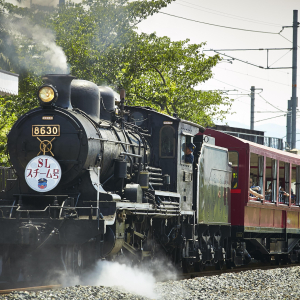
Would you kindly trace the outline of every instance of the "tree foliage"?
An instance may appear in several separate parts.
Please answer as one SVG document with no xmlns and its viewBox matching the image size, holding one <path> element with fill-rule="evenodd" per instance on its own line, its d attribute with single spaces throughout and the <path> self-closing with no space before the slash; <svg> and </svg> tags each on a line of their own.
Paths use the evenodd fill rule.
<svg viewBox="0 0 300 300">
<path fill-rule="evenodd" d="M 142 33 L 138 38 L 136 43 L 131 45 L 129 57 L 130 55 L 134 59 L 127 63 L 121 73 L 120 81 L 127 90 L 129 103 L 136 105 L 143 105 L 154 107 L 158 110 L 166 113 L 170 115 L 175 114 L 182 118 L 206 125 L 211 125 L 214 117 L 222 118 L 227 109 L 221 111 L 220 104 L 224 107 L 230 107 L 231 103 L 229 99 L 223 98 L 218 92 L 212 91 L 201 91 L 198 85 L 212 77 L 212 68 L 221 59 L 217 56 L 209 57 L 205 57 L 201 50 L 204 44 L 190 44 L 188 39 L 183 41 L 172 42 L 168 37 L 158 37 L 154 34 L 147 35 Z"/>
<path fill-rule="evenodd" d="M 20 74 L 19 96 L 0 98 L 0 108 L 1 112 L 0 129 L 2 125 L 8 130 L 10 125 L 16 118 L 37 105 L 36 91 L 41 82 L 40 75 L 48 73 L 70 73 L 78 78 L 90 80 L 100 85 L 105 84 L 117 89 L 125 88 L 129 105 L 149 106 L 171 115 L 176 114 L 180 117 L 205 125 L 211 125 L 213 119 L 224 118 L 231 105 L 231 101 L 214 91 L 201 91 L 199 85 L 212 77 L 212 69 L 220 60 L 219 56 L 207 57 L 200 51 L 204 44 L 192 44 L 187 40 L 174 42 L 167 37 L 159 37 L 155 34 L 138 34 L 135 29 L 137 24 L 175 0 L 142 0 L 138 1 L 118 0 L 86 0 L 79 4 L 68 2 L 64 6 L 47 8 L 35 5 L 30 8 L 22 8 L 0 0 L 0 68 Z M 0 136 L 0 149 L 5 143 Z"/>
</svg>

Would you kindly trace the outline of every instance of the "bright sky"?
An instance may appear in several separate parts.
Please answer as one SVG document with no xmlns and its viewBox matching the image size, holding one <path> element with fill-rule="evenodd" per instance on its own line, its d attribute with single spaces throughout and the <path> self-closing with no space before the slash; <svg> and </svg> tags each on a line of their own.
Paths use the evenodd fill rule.
<svg viewBox="0 0 300 300">
<path fill-rule="evenodd" d="M 150 33 L 154 31 L 160 36 L 168 36 L 173 40 L 181 40 L 189 38 L 192 43 L 206 42 L 204 49 L 247 49 L 270 48 L 292 48 L 292 28 L 286 28 L 279 34 L 283 26 L 292 26 L 293 18 L 293 10 L 298 10 L 298 23 L 300 19 L 300 0 L 254 0 L 250 1 L 230 0 L 213 0 L 209 1 L 191 0 L 175 0 L 177 1 L 160 11 L 174 16 L 158 13 L 139 24 L 139 31 Z M 230 63 L 225 61 L 213 68 L 214 78 L 201 85 L 201 89 L 238 90 L 229 92 L 230 97 L 235 99 L 232 109 L 235 114 L 226 116 L 228 125 L 238 127 L 250 128 L 250 95 L 250 86 L 263 89 L 260 94 L 255 96 L 255 121 L 254 129 L 266 131 L 265 135 L 281 138 L 286 135 L 286 116 L 282 116 L 287 109 L 287 100 L 291 98 L 292 88 L 292 69 L 266 70 L 236 61 Z M 267 51 L 231 51 L 225 53 L 260 66 L 267 66 Z M 286 50 L 269 51 L 269 67 L 292 67 L 292 51 Z M 257 31 L 269 32 L 275 34 L 262 33 L 228 29 L 199 23 L 178 18 L 179 17 L 224 26 Z M 300 139 L 300 112 L 297 121 L 297 139 Z M 280 117 L 258 122 L 264 119 L 271 118 L 276 116 Z M 300 92 L 300 88 L 297 88 L 297 97 Z M 265 100 L 271 103 L 275 108 L 268 104 Z M 297 58 L 300 62 L 300 51 Z M 298 150 L 300 146 L 300 140 L 297 145 Z M 214 52 L 204 52 L 210 55 Z M 216 125 L 221 123 L 216 120 Z"/>
</svg>

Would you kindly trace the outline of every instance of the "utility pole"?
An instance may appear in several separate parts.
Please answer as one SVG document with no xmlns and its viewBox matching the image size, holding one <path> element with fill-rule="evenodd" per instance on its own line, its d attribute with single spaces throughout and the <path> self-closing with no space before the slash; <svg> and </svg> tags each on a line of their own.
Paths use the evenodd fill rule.
<svg viewBox="0 0 300 300">
<path fill-rule="evenodd" d="M 298 10 L 294 10 L 293 13 L 293 49 L 292 70 L 292 96 L 291 100 L 292 116 L 292 130 L 291 145 L 291 149 L 295 149 L 296 147 L 296 110 L 298 105 L 297 90 L 297 48 L 298 22 Z"/>
<path fill-rule="evenodd" d="M 251 107 L 250 124 L 250 130 L 254 130 L 254 115 L 255 99 L 255 86 L 251 86 Z"/>
<path fill-rule="evenodd" d="M 286 139 L 286 149 L 292 150 L 291 144 L 292 146 L 292 126 L 291 122 L 292 116 L 292 100 L 288 100 L 288 104 L 287 119 L 286 128 L 287 126 Z"/>
<path fill-rule="evenodd" d="M 251 86 L 250 90 L 251 92 L 251 105 L 250 122 L 250 130 L 254 130 L 254 117 L 255 101 L 255 92 L 256 90 L 260 90 L 263 91 L 263 89 L 259 88 L 255 88 L 255 86 Z"/>
<path fill-rule="evenodd" d="M 278 33 L 281 33 L 284 28 L 293 28 L 293 48 L 273 48 L 241 49 L 218 49 L 202 50 L 205 51 L 213 51 L 218 54 L 229 58 L 233 60 L 239 61 L 263 69 L 288 69 L 292 68 L 292 96 L 290 100 L 288 100 L 287 125 L 287 131 L 286 135 L 288 148 L 292 149 L 296 148 L 296 113 L 298 104 L 297 91 L 297 52 L 298 48 L 297 44 L 298 34 L 298 10 L 293 10 L 293 26 L 283 26 L 281 31 Z M 261 50 L 267 51 L 267 63 L 266 67 L 262 66 L 243 60 L 237 58 L 226 54 L 221 52 L 226 51 L 263 51 Z M 292 61 L 292 67 L 273 67 L 269 66 L 268 54 L 270 50 L 274 51 L 289 50 L 293 50 Z M 253 129 L 254 127 L 254 94 L 251 86 L 251 115 L 250 128 Z M 252 103 L 253 105 L 253 111 L 252 108 Z"/>
</svg>

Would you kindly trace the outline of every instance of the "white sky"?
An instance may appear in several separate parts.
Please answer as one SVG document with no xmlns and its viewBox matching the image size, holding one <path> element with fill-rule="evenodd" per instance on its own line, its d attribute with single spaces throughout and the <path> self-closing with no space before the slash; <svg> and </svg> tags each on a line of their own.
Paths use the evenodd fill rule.
<svg viewBox="0 0 300 300">
<path fill-rule="evenodd" d="M 250 94 L 250 87 L 262 88 L 263 92 L 255 97 L 255 111 L 272 111 L 278 113 L 255 113 L 255 121 L 256 121 L 284 114 L 287 109 L 287 100 L 291 98 L 292 69 L 265 70 L 236 61 L 231 64 L 227 62 L 222 62 L 213 69 L 214 77 L 200 87 L 205 90 L 212 89 L 239 90 L 231 98 L 235 99 L 232 109 L 235 114 L 227 116 L 227 123 L 231 126 L 250 128 L 250 96 L 241 94 Z M 189 19 L 225 26 L 245 29 L 278 33 L 285 26 L 292 26 L 293 18 L 293 10 L 298 10 L 298 23 L 300 19 L 300 0 L 294 0 L 254 0 L 250 1 L 230 0 L 213 0 L 209 1 L 191 0 L 178 0 L 160 11 Z M 174 41 L 189 38 L 192 43 L 208 42 L 204 49 L 235 49 L 278 48 L 291 48 L 293 44 L 277 34 L 264 34 L 228 29 L 206 25 L 158 13 L 139 24 L 139 31 L 150 33 L 155 31 L 160 36 L 168 36 Z M 286 133 L 286 116 L 255 123 L 254 129 L 266 131 L 265 135 L 282 138 Z M 226 53 L 240 59 L 262 66 L 266 66 L 266 51 L 232 51 Z M 292 50 L 269 51 L 269 65 L 276 67 L 292 67 Z M 292 28 L 285 28 L 281 34 L 286 38 L 292 41 Z M 300 139 L 300 117 L 297 121 L 297 139 Z M 270 102 L 281 110 L 275 109 L 264 101 L 260 96 Z M 286 55 L 276 63 L 274 62 L 286 53 Z M 297 97 L 300 92 L 300 88 L 297 88 Z M 296 146 L 300 149 L 300 140 Z M 221 123 L 216 120 L 216 125 Z M 213 52 L 206 52 L 208 55 Z"/>
</svg>

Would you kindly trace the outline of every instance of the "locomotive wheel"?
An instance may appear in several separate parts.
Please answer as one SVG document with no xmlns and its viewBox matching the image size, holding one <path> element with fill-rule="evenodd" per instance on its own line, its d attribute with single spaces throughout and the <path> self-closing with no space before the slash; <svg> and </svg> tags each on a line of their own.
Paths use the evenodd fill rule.
<svg viewBox="0 0 300 300">
<path fill-rule="evenodd" d="M 215 262 L 215 269 L 218 270 L 223 270 L 224 266 L 224 260 L 217 260 L 219 261 Z"/>
<path fill-rule="evenodd" d="M 18 281 L 21 275 L 22 271 L 22 266 L 20 261 L 14 257 L 9 257 L 8 261 L 8 265 L 9 269 L 8 270 L 8 281 L 14 283 Z"/>
<path fill-rule="evenodd" d="M 19 249 L 12 249 L 12 248 L 8 246 L 3 253 L 2 258 L 2 274 L 5 281 L 8 281 L 13 283 L 17 282 L 22 272 L 22 259 L 20 259 L 20 256 Z"/>
<path fill-rule="evenodd" d="M 234 266 L 232 260 L 231 259 L 227 259 L 225 262 L 226 264 L 226 268 L 229 269 L 233 269 Z"/>
<path fill-rule="evenodd" d="M 270 263 L 271 261 L 271 256 L 267 254 L 263 255 L 261 257 L 261 262 L 264 263 Z"/>
<path fill-rule="evenodd" d="M 192 272 L 195 270 L 195 263 L 189 262 L 185 259 L 183 259 L 182 262 L 182 269 L 183 273 L 187 273 Z"/>
<path fill-rule="evenodd" d="M 201 271 L 205 270 L 205 263 L 201 261 L 202 262 L 196 262 L 194 265 L 194 271 L 197 272 L 203 272 Z"/>
<path fill-rule="evenodd" d="M 64 264 L 65 271 L 70 275 L 74 274 L 75 275 L 80 275 L 83 267 L 83 257 L 81 247 L 77 245 L 70 245 L 62 247 Z"/>
<path fill-rule="evenodd" d="M 107 230 L 104 236 L 104 243 L 102 243 L 102 247 L 101 256 L 104 257 L 105 257 L 110 253 L 114 246 L 115 242 L 115 236 L 114 232 L 111 227 L 107 227 L 106 230 Z"/>
<path fill-rule="evenodd" d="M 278 265 L 284 265 L 288 264 L 288 255 L 283 254 L 281 255 L 275 255 L 275 263 Z"/>
</svg>

